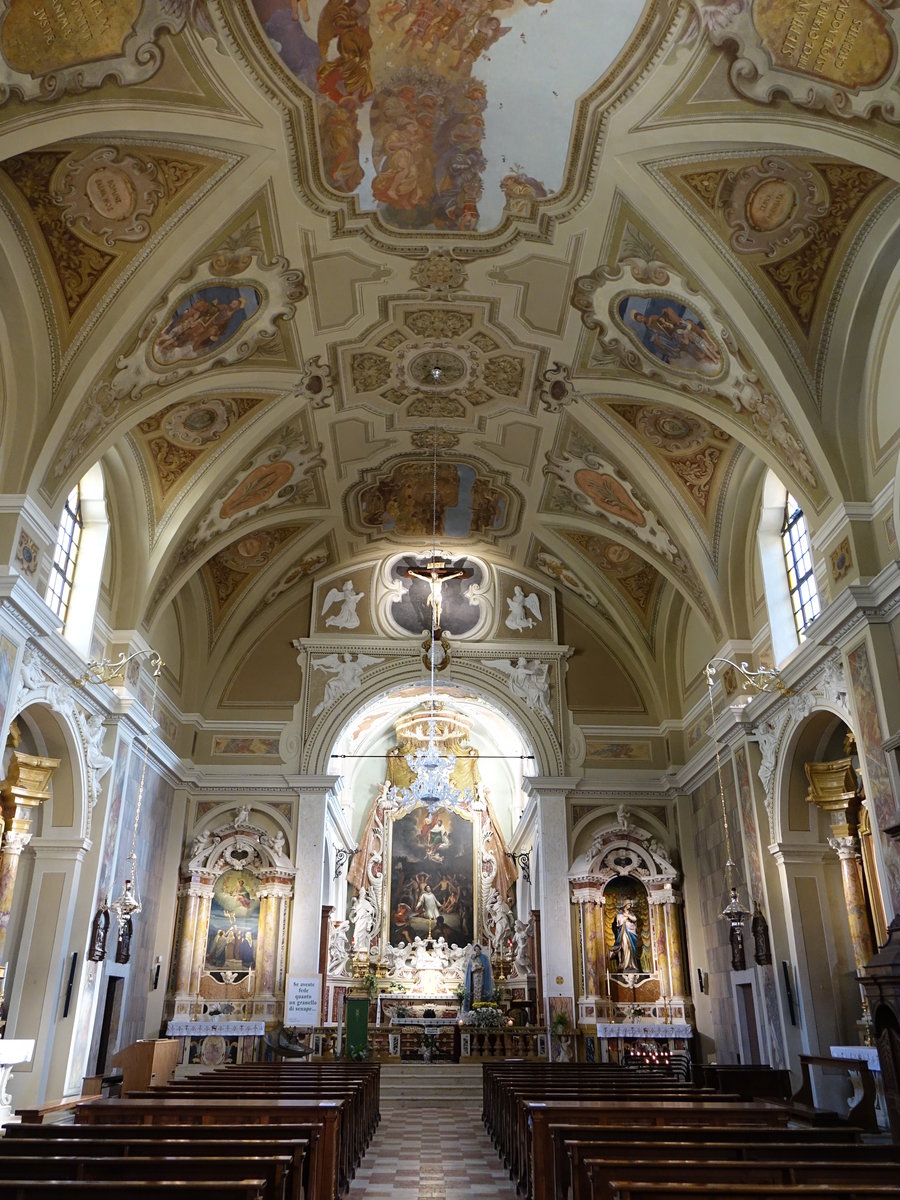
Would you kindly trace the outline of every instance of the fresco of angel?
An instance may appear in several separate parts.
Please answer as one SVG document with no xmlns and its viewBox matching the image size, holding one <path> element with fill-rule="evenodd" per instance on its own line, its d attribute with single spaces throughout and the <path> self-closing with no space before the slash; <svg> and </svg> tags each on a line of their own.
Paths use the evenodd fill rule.
<svg viewBox="0 0 900 1200">
<path fill-rule="evenodd" d="M 339 588 L 331 588 L 325 598 L 321 612 L 323 616 L 333 604 L 337 603 L 341 605 L 340 609 L 326 618 L 325 625 L 329 627 L 352 629 L 359 626 L 360 620 L 356 610 L 359 602 L 366 593 L 354 591 L 353 582 L 349 579 Z"/>
<path fill-rule="evenodd" d="M 510 610 L 505 621 L 506 627 L 513 630 L 524 630 L 533 628 L 542 618 L 538 596 L 535 592 L 525 595 L 521 586 L 515 585 L 513 597 L 507 597 L 507 604 Z"/>
<path fill-rule="evenodd" d="M 341 655 L 334 653 L 312 662 L 313 669 L 322 671 L 330 676 L 326 683 L 323 698 L 311 713 L 314 718 L 333 704 L 342 696 L 354 691 L 359 687 L 363 673 L 368 666 L 380 663 L 384 660 L 360 653 L 355 660 L 349 652 Z"/>
</svg>

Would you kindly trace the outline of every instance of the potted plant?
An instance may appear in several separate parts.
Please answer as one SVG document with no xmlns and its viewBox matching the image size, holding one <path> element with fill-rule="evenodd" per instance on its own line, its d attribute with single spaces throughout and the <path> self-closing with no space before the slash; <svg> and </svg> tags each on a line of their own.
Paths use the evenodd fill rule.
<svg viewBox="0 0 900 1200">
<path fill-rule="evenodd" d="M 551 1033 L 556 1037 L 562 1036 L 570 1032 L 570 1019 L 568 1013 L 564 1010 L 560 1010 L 555 1012 L 551 1020 L 550 1027 Z"/>
</svg>

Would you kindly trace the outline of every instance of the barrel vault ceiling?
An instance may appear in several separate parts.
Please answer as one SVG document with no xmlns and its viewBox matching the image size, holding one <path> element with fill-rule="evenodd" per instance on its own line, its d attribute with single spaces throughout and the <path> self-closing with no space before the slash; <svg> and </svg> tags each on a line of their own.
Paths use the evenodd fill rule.
<svg viewBox="0 0 900 1200">
<path fill-rule="evenodd" d="M 454 554 L 472 554 L 556 589 L 562 637 L 576 649 L 569 668 L 570 703 L 584 725 L 675 718 L 701 646 L 751 639 L 760 626 L 761 583 L 748 533 L 770 467 L 801 501 L 814 528 L 841 502 L 870 499 L 884 483 L 896 432 L 864 370 L 890 270 L 898 207 L 897 9 L 890 4 L 726 0 L 118 0 L 2 1 L 0 5 L 0 355 L 4 492 L 28 494 L 54 523 L 67 490 L 99 459 L 104 467 L 113 531 L 103 588 L 113 630 L 138 630 L 167 649 L 167 687 L 181 711 L 273 720 L 299 693 L 290 639 L 308 633 L 312 584 L 338 568 L 430 546 L 435 468 L 441 493 L 439 543 Z"/>
</svg>

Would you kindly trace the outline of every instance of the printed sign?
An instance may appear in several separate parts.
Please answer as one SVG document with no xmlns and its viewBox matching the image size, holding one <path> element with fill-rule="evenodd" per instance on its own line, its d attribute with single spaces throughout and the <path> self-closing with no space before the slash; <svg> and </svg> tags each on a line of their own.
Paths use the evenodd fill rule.
<svg viewBox="0 0 900 1200">
<path fill-rule="evenodd" d="M 284 1025 L 289 1028 L 318 1026 L 321 982 L 321 976 L 317 975 L 309 978 L 288 977 L 286 991 Z"/>
</svg>

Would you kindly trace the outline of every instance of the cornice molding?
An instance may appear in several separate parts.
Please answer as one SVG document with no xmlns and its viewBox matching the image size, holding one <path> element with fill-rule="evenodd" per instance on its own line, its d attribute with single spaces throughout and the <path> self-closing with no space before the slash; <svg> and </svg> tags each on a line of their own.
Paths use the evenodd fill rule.
<svg viewBox="0 0 900 1200">
<path fill-rule="evenodd" d="M 877 514 L 892 502 L 894 490 L 894 482 L 892 478 L 874 498 L 871 502 L 851 502 L 839 503 L 825 521 L 814 531 L 810 535 L 813 548 L 818 551 L 823 550 L 834 538 L 840 530 L 841 526 L 847 523 L 873 520 Z"/>
</svg>

